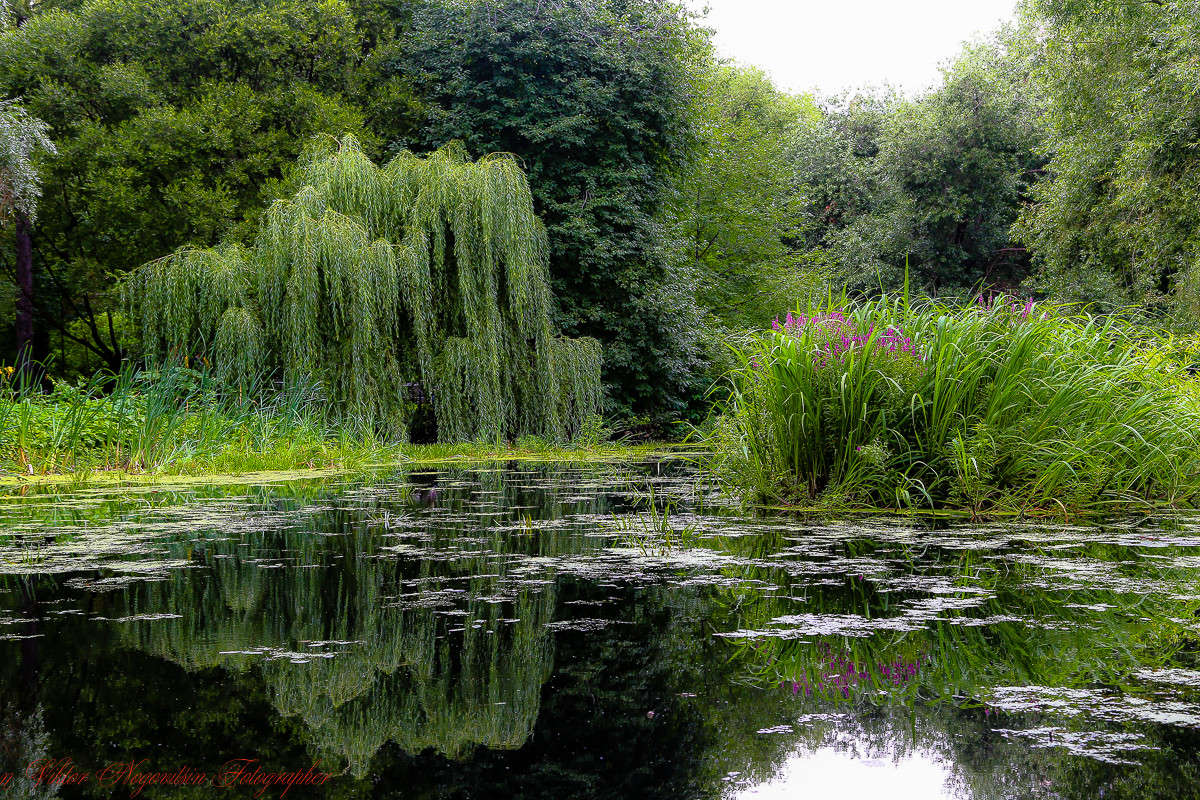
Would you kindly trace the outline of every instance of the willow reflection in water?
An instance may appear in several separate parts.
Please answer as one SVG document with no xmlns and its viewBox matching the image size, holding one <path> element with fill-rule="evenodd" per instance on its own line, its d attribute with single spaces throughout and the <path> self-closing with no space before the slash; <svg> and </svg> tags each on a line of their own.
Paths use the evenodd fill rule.
<svg viewBox="0 0 1200 800">
<path fill-rule="evenodd" d="M 118 758 L 149 758 L 155 769 L 255 755 L 283 769 L 313 757 L 346 768 L 338 792 L 362 797 L 773 797 L 813 791 L 823 779 L 835 780 L 841 797 L 864 796 L 883 782 L 893 795 L 964 797 L 1186 797 L 1196 792 L 1200 706 L 1197 621 L 1200 541 L 1191 522 L 1118 527 L 992 526 L 918 527 L 876 520 L 836 526 L 785 517 L 752 519 L 705 505 L 706 487 L 685 470 L 639 467 L 375 475 L 332 482 L 130 495 L 91 493 L 3 505 L 10 536 L 0 547 L 8 566 L 6 634 L 6 656 L 2 683 L 11 743 L 46 740 L 44 750 L 92 766 Z"/>
<path fill-rule="evenodd" d="M 527 476 L 485 472 L 478 487 L 452 478 L 436 486 L 382 485 L 358 493 L 351 508 L 315 511 L 300 526 L 172 545 L 170 556 L 186 556 L 208 570 L 206 581 L 198 582 L 193 571 L 174 571 L 166 580 L 144 584 L 126 594 L 126 616 L 180 615 L 168 624 L 134 625 L 122 629 L 131 644 L 193 670 L 220 666 L 242 671 L 257 666 L 281 715 L 302 719 L 317 753 L 331 763 L 346 762 L 352 775 L 364 777 L 376 752 L 389 741 L 412 753 L 430 749 L 456 759 L 478 746 L 513 750 L 527 742 L 537 718 L 542 686 L 552 670 L 553 642 L 550 631 L 555 605 L 554 575 L 548 570 L 514 570 L 529 556 L 577 555 L 598 549 L 577 525 L 530 527 L 517 512 L 528 511 L 518 487 Z M 539 499 L 542 521 L 552 523 L 558 492 Z M 576 513 L 588 513 L 595 500 L 577 504 Z"/>
</svg>

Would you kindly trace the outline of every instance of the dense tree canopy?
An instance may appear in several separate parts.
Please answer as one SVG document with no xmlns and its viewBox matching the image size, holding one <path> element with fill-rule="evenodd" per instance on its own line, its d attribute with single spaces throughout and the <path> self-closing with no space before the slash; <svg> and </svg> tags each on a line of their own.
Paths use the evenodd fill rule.
<svg viewBox="0 0 1200 800">
<path fill-rule="evenodd" d="M 546 222 L 550 243 L 551 275 L 564 328 L 569 334 L 593 336 L 605 344 L 606 378 L 618 409 L 642 413 L 678 409 L 689 366 L 685 349 L 672 333 L 672 313 L 657 290 L 664 279 L 667 254 L 655 216 L 664 200 L 670 162 L 682 156 L 689 141 L 685 71 L 696 43 L 681 9 L 666 0 L 594 2 L 583 0 L 507 0 L 502 3 L 430 4 L 418 9 L 405 53 L 391 67 L 407 77 L 428 106 L 418 144 L 427 150 L 453 138 L 464 142 L 470 153 L 512 152 L 528 172 L 538 212 Z"/>
<path fill-rule="evenodd" d="M 137 336 L 112 291 L 119 277 L 184 245 L 251 244 L 266 208 L 299 188 L 294 164 L 314 140 L 350 133 L 371 159 L 435 151 L 456 140 L 470 159 L 509 152 L 529 177 L 535 212 L 546 224 L 554 325 L 569 335 L 601 341 L 609 412 L 661 422 L 696 411 L 728 334 L 762 325 L 806 295 L 831 289 L 870 295 L 902 285 L 943 297 L 1004 290 L 1173 311 L 1179 325 L 1200 321 L 1200 210 L 1194 184 L 1195 68 L 1200 39 L 1195 0 L 1027 0 L 1017 25 L 965 48 L 933 90 L 909 97 L 885 89 L 823 99 L 781 91 L 762 73 L 718 60 L 707 32 L 676 0 L 43 0 L 12 4 L 0 30 L 0 97 L 16 98 L 47 127 L 60 155 L 39 165 L 44 188 L 39 227 L 33 231 L 35 351 L 68 375 L 118 365 Z M 18 279 L 12 227 L 0 231 L 0 271 Z M 11 317 L 16 290 L 0 295 L 0 312 Z"/>
<path fill-rule="evenodd" d="M 795 299 L 795 292 L 805 277 L 795 260 L 802 227 L 805 193 L 789 151 L 800 126 L 816 122 L 819 113 L 811 98 L 781 93 L 761 71 L 713 63 L 701 65 L 694 94 L 697 143 L 691 156 L 680 165 L 667 213 L 680 263 L 696 291 L 697 305 L 732 327 L 763 326 Z"/>
<path fill-rule="evenodd" d="M 205 246 L 261 211 L 274 195 L 280 177 L 315 133 L 360 132 L 364 114 L 345 98 L 358 50 L 355 18 L 342 0 L 231 3 L 215 0 L 91 0 L 74 11 L 55 9 L 40 12 L 0 37 L 0 88 L 23 99 L 30 110 L 49 125 L 61 152 L 46 171 L 42 218 L 35 241 L 40 276 L 34 303 L 43 328 L 57 328 L 60 336 L 73 336 L 110 366 L 119 363 L 121 345 L 101 314 L 114 303 L 111 278 L 189 242 Z M 72 318 L 86 323 L 71 329 Z"/>
<path fill-rule="evenodd" d="M 508 1 L 501 3 L 255 0 L 90 0 L 37 13 L 0 38 L 0 88 L 21 97 L 51 125 L 63 155 L 46 177 L 47 209 L 37 248 L 45 270 L 37 296 L 41 319 L 113 366 L 121 358 L 120 325 L 111 330 L 112 278 L 187 243 L 209 246 L 228 234 L 246 240 L 269 201 L 288 192 L 288 169 L 313 135 L 355 133 L 370 154 L 408 148 L 427 152 L 457 138 L 474 158 L 493 152 L 514 152 L 530 175 L 538 211 L 547 222 L 558 317 L 569 333 L 594 335 L 606 343 L 606 373 L 617 409 L 657 413 L 680 407 L 690 351 L 671 334 L 670 312 L 661 290 L 667 254 L 654 216 L 663 198 L 667 168 L 689 139 L 684 63 L 700 38 L 678 6 L 658 0 L 602 3 Z"/>
<path fill-rule="evenodd" d="M 798 145 L 802 176 L 813 185 L 809 210 L 813 223 L 813 262 L 829 266 L 833 280 L 867 292 L 899 287 L 907 266 L 913 285 L 932 294 L 961 294 L 976 290 L 1015 288 L 1028 273 L 1028 256 L 1014 243 L 1010 230 L 1037 170 L 1035 115 L 1029 93 L 1029 64 L 1022 40 L 1010 31 L 997 40 L 968 48 L 946 72 L 943 86 L 914 100 L 885 94 L 854 98 L 831 105 L 822 123 L 807 128 Z"/>
<path fill-rule="evenodd" d="M 1048 179 L 1037 185 L 1036 201 L 1024 214 L 1020 230 L 1044 268 L 1042 290 L 1108 306 L 1140 301 L 1153 306 L 1179 300 L 1191 321 L 1197 320 L 1200 247 L 1200 153 L 1195 145 L 1200 134 L 1200 97 L 1196 93 L 1200 38 L 1200 4 L 1189 0 L 1033 0 L 1027 9 L 1041 27 L 1045 61 L 1037 72 L 1038 90 L 1047 100 L 1044 151 L 1051 156 Z"/>
</svg>

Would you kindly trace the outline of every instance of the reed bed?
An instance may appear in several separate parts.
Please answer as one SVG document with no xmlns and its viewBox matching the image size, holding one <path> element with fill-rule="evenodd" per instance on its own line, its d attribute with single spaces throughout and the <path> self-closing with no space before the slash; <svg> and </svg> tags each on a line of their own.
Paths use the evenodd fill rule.
<svg viewBox="0 0 1200 800">
<path fill-rule="evenodd" d="M 52 391 L 43 391 L 42 380 L 0 382 L 0 471 L 31 475 L 69 472 L 83 474 L 93 470 L 156 471 L 171 465 L 178 472 L 201 471 L 235 472 L 244 469 L 276 469 L 344 463 L 356 454 L 376 450 L 379 444 L 370 427 L 333 419 L 327 413 L 319 391 L 307 385 L 282 388 L 252 396 L 226 390 L 210 371 L 177 366 L 148 371 L 125 370 L 116 374 L 99 374 L 80 384 L 54 382 Z"/>
<path fill-rule="evenodd" d="M 914 304 L 895 296 L 853 305 L 843 297 L 798 310 L 739 348 L 740 364 L 731 374 L 729 399 L 715 427 L 712 467 L 752 501 L 848 507 L 929 508 L 955 507 L 975 511 L 1054 511 L 1101 510 L 1143 505 L 1192 505 L 1200 495 L 1200 384 L 1193 375 L 1192 352 L 1186 344 L 1115 316 L 1098 317 L 1068 306 L 1035 304 L 1002 297 L 965 306 Z"/>
</svg>

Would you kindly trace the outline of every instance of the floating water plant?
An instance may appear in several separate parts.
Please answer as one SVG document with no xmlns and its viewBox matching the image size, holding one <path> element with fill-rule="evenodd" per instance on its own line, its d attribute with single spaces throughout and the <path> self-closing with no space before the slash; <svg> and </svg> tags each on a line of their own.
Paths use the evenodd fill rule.
<svg viewBox="0 0 1200 800">
<path fill-rule="evenodd" d="M 317 382 L 341 413 L 391 432 L 404 431 L 412 405 L 406 398 L 414 382 L 430 393 L 440 441 L 493 440 L 529 435 L 569 438 L 599 409 L 601 352 L 595 339 L 562 339 L 551 328 L 546 233 L 534 211 L 527 179 L 510 155 L 491 155 L 473 163 L 454 142 L 424 158 L 404 152 L 380 169 L 349 135 L 336 148 L 317 152 L 301 165 L 299 190 L 289 199 L 278 201 L 267 211 L 253 248 L 230 244 L 206 250 L 184 249 L 138 269 L 125 284 L 131 311 L 140 323 L 146 357 L 154 361 L 182 357 L 208 359 L 229 386 L 251 389 L 264 374 L 291 384 Z"/>
</svg>

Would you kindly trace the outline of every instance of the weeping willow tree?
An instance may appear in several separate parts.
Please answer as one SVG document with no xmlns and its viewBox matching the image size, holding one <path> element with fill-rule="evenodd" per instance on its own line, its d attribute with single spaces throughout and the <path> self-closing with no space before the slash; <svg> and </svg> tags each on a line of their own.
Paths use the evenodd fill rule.
<svg viewBox="0 0 1200 800">
<path fill-rule="evenodd" d="M 261 375 L 275 375 L 289 383 L 317 382 L 341 413 L 396 431 L 405 425 L 406 385 L 417 381 L 431 392 L 439 440 L 501 439 L 533 434 L 569 439 L 601 405 L 600 348 L 596 340 L 560 338 L 551 327 L 546 233 L 534 211 L 527 179 L 510 155 L 491 155 L 473 163 L 455 142 L 424 158 L 405 152 L 380 169 L 349 135 L 336 147 L 319 151 L 302 162 L 300 191 L 268 209 L 253 248 L 229 245 L 204 250 L 185 249 L 142 267 L 125 284 L 131 311 L 141 325 L 146 356 L 153 361 L 183 355 L 208 359 L 227 384 L 248 387 Z"/>
</svg>

